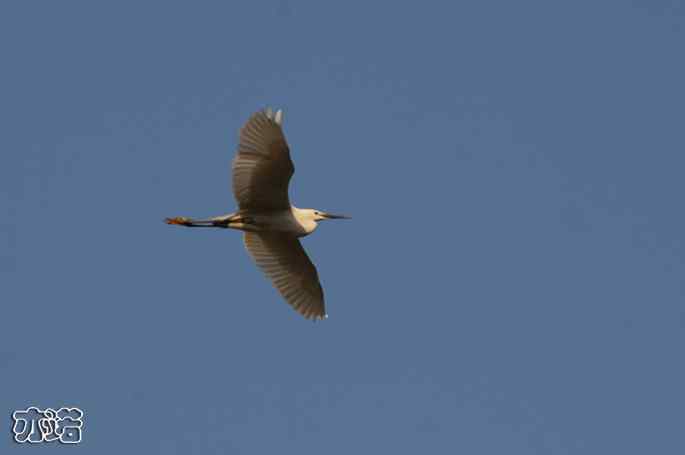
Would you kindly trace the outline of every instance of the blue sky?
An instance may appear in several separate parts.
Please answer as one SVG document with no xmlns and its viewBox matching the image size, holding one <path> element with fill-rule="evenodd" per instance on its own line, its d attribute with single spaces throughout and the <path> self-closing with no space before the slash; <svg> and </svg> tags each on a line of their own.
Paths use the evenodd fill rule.
<svg viewBox="0 0 685 455">
<path fill-rule="evenodd" d="M 681 1 L 635 1 L 629 2 L 468 1 L 456 2 L 14 2 L 0 7 L 0 278 L 2 301 L 0 324 L 0 412 L 8 421 L 0 452 L 20 450 L 10 439 L 11 411 L 28 407 L 80 406 L 86 415 L 83 447 L 90 453 L 336 453 L 683 454 L 685 295 L 684 193 L 685 7 Z M 285 129 L 296 168 L 290 192 L 295 205 L 351 214 L 352 222 L 327 222 L 303 243 L 320 270 L 330 318 L 321 324 L 305 321 L 283 302 L 247 256 L 238 232 L 176 229 L 162 224 L 163 217 L 219 215 L 235 209 L 228 176 L 239 128 L 252 112 L 268 105 L 285 109 Z"/>
</svg>

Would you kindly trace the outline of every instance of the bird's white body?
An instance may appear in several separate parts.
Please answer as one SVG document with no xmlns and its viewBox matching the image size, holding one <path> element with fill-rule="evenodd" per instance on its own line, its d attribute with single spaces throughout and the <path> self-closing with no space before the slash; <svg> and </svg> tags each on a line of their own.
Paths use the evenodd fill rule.
<svg viewBox="0 0 685 455">
<path fill-rule="evenodd" d="M 302 209 L 292 206 L 288 210 L 268 211 L 243 210 L 239 212 L 214 218 L 212 219 L 219 223 L 224 223 L 225 227 L 250 232 L 276 232 L 288 234 L 297 237 L 303 237 L 313 232 L 318 226 L 318 222 L 324 218 L 319 211 L 312 209 Z"/>
</svg>

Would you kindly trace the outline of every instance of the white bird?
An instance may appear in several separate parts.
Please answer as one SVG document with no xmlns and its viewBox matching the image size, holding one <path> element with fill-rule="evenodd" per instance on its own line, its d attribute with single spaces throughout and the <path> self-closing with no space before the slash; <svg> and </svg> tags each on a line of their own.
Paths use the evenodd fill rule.
<svg viewBox="0 0 685 455">
<path fill-rule="evenodd" d="M 238 229 L 244 232 L 244 243 L 255 262 L 272 282 L 285 300 L 296 310 L 306 318 L 323 319 L 327 317 L 325 309 L 323 292 L 315 266 L 308 257 L 298 239 L 311 233 L 317 228 L 318 222 L 327 219 L 348 219 L 343 215 L 336 215 L 313 209 L 300 209 L 290 204 L 288 193 L 289 181 L 295 170 L 290 157 L 289 148 L 282 130 L 283 113 L 280 109 L 274 114 L 270 108 L 253 114 L 241 129 L 238 148 L 232 167 L 233 192 L 239 208 L 238 212 L 202 220 L 181 217 L 167 218 L 165 223 L 190 227 L 209 227 Z"/>
</svg>

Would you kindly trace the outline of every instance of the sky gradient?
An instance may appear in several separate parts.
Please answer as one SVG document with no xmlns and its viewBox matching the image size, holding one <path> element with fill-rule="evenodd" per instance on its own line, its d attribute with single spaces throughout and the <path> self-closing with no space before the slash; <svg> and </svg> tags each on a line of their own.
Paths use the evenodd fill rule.
<svg viewBox="0 0 685 455">
<path fill-rule="evenodd" d="M 685 218 L 683 211 L 685 151 L 685 5 L 682 1 L 555 1 L 376 2 L 11 2 L 0 6 L 0 296 L 0 415 L 7 419 L 0 434 L 0 454 L 24 448 L 11 441 L 11 411 L 28 407 L 79 406 L 86 414 L 82 446 L 88 453 L 231 454 L 269 453 L 684 454 Z M 327 222 L 302 242 L 318 268 L 327 299 L 328 321 L 309 323 L 288 307 L 249 259 L 238 231 L 182 229 L 163 225 L 164 216 L 212 216 L 234 211 L 229 172 L 239 129 L 252 112 L 267 106 L 285 109 L 284 127 L 296 169 L 290 188 L 294 205 L 353 215 L 353 221 Z"/>
</svg>

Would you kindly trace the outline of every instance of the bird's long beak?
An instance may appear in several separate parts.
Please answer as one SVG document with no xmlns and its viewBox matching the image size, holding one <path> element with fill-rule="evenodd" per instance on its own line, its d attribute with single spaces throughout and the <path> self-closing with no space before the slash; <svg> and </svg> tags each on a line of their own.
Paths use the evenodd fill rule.
<svg viewBox="0 0 685 455">
<path fill-rule="evenodd" d="M 174 225 L 180 225 L 188 227 L 226 227 L 217 220 L 211 220 L 213 219 L 205 220 L 197 220 L 184 217 L 176 217 L 172 218 L 166 218 L 165 221 L 167 224 Z"/>
<path fill-rule="evenodd" d="M 351 219 L 351 216 L 332 214 L 328 213 L 324 213 L 323 216 L 328 219 Z"/>
</svg>

